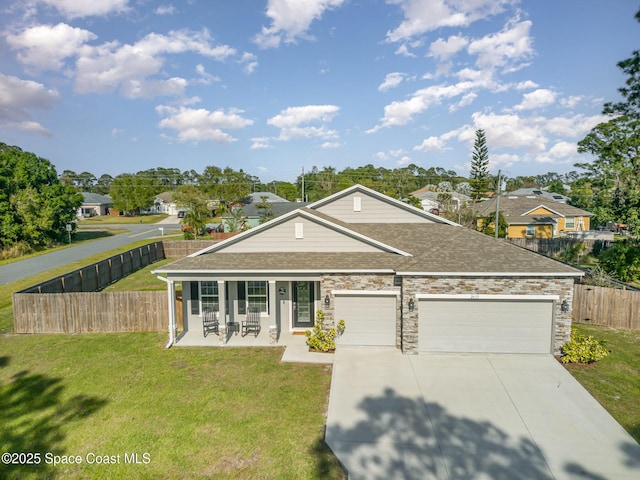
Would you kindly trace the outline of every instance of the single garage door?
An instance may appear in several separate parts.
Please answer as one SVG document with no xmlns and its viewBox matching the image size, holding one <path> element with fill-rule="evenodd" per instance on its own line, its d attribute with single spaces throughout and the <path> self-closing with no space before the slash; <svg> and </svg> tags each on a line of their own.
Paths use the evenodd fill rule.
<svg viewBox="0 0 640 480">
<path fill-rule="evenodd" d="M 426 352 L 481 352 L 504 353 L 548 353 L 552 352 L 553 301 L 470 299 L 455 300 L 451 299 L 420 299 L 419 304 L 419 350 Z"/>
<path fill-rule="evenodd" d="M 337 341 L 338 344 L 356 346 L 361 345 L 396 346 L 396 295 L 341 295 L 335 297 L 335 320 L 345 320 L 346 326 L 344 333 Z"/>
</svg>

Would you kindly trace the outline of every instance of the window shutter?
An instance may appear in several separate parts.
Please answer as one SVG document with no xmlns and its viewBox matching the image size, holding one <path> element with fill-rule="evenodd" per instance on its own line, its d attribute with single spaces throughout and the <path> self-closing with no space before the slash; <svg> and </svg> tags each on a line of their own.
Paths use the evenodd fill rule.
<svg viewBox="0 0 640 480">
<path fill-rule="evenodd" d="M 298 239 L 303 239 L 304 237 L 303 228 L 304 224 L 302 223 L 295 223 L 295 238 Z"/>
<path fill-rule="evenodd" d="M 353 206 L 354 212 L 360 212 L 361 210 L 361 197 L 359 196 L 355 196 L 357 197 L 353 197 Z"/>
<path fill-rule="evenodd" d="M 199 315 L 199 282 L 190 282 L 190 289 L 191 311 L 191 315 Z"/>
</svg>

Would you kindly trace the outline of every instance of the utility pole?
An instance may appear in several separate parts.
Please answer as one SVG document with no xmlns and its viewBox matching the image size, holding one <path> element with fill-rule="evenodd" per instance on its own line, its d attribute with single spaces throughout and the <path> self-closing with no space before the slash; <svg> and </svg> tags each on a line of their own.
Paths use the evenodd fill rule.
<svg viewBox="0 0 640 480">
<path fill-rule="evenodd" d="M 501 187 L 501 170 L 499 170 L 498 173 L 497 194 L 496 199 L 496 203 L 495 224 L 495 239 L 499 238 L 499 203 Z"/>
<path fill-rule="evenodd" d="M 305 180 L 304 171 L 304 167 L 302 167 L 302 202 L 306 201 L 305 200 Z"/>
</svg>

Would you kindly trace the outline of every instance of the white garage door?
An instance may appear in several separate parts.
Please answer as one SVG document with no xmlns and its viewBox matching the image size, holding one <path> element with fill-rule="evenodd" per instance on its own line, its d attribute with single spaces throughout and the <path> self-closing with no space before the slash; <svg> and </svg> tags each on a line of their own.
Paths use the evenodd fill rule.
<svg viewBox="0 0 640 480">
<path fill-rule="evenodd" d="M 361 345 L 396 346 L 396 296 L 362 295 L 335 296 L 335 320 L 345 320 L 346 325 L 345 332 L 337 341 L 338 344 L 347 345 Z"/>
<path fill-rule="evenodd" d="M 504 353 L 550 353 L 552 349 L 553 301 L 509 300 L 492 300 L 488 299 L 476 300 L 441 300 L 419 300 L 419 350 L 426 352 L 481 352 Z"/>
</svg>

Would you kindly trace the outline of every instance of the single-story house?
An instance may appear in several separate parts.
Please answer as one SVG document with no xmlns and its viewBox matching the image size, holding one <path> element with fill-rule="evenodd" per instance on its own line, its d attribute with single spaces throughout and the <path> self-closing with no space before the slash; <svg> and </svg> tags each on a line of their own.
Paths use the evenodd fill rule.
<svg viewBox="0 0 640 480">
<path fill-rule="evenodd" d="M 594 215 L 585 210 L 567 204 L 536 196 L 517 196 L 509 194 L 500 196 L 498 208 L 508 224 L 507 238 L 554 238 L 567 235 L 573 232 L 584 232 L 590 230 L 590 218 Z M 496 204 L 497 198 L 491 198 L 478 203 L 473 206 L 478 218 L 478 227 L 485 217 L 495 218 Z"/>
<path fill-rule="evenodd" d="M 413 192 L 410 195 L 419 199 L 424 210 L 429 211 L 433 209 L 446 210 L 457 212 L 463 207 L 471 201 L 471 197 L 455 191 L 449 192 L 437 192 L 429 190 L 427 186 L 423 188 Z M 446 201 L 447 205 L 444 204 Z"/>
<path fill-rule="evenodd" d="M 87 192 L 82 192 L 83 201 L 77 212 L 77 217 L 80 219 L 95 216 L 107 215 L 110 213 L 110 209 L 113 205 L 113 200 L 110 196 Z"/>
<path fill-rule="evenodd" d="M 501 352 L 558 353 L 561 346 L 569 340 L 574 279 L 584 274 L 580 270 L 467 228 L 359 185 L 355 185 L 321 200 L 288 213 L 153 271 L 168 284 L 170 344 L 175 341 L 177 310 L 175 300 L 177 285 L 181 283 L 183 300 L 180 314 L 186 329 L 202 330 L 204 312 L 216 311 L 220 321 L 220 338 L 234 339 L 227 333 L 246 319 L 248 312 L 259 313 L 264 329 L 275 343 L 282 334 L 307 330 L 313 326 L 317 310 L 324 313 L 325 326 L 345 319 L 346 329 L 338 341 L 345 345 L 384 345 L 397 347 L 407 354 L 426 352 Z"/>
<path fill-rule="evenodd" d="M 274 218 L 290 212 L 296 209 L 307 205 L 309 202 L 291 202 L 271 192 L 254 192 L 243 199 L 243 201 L 235 203 L 231 205 L 231 212 L 238 210 L 242 211 L 243 225 L 246 228 L 252 228 L 262 223 L 264 218 Z M 232 214 L 226 214 L 222 218 L 226 233 L 230 231 L 229 222 Z"/>
<path fill-rule="evenodd" d="M 538 197 L 547 200 L 551 200 L 562 203 L 567 203 L 571 200 L 568 196 L 553 192 L 548 191 L 540 188 L 521 188 L 507 193 L 508 196 L 514 196 L 523 197 L 534 198 Z"/>
</svg>

